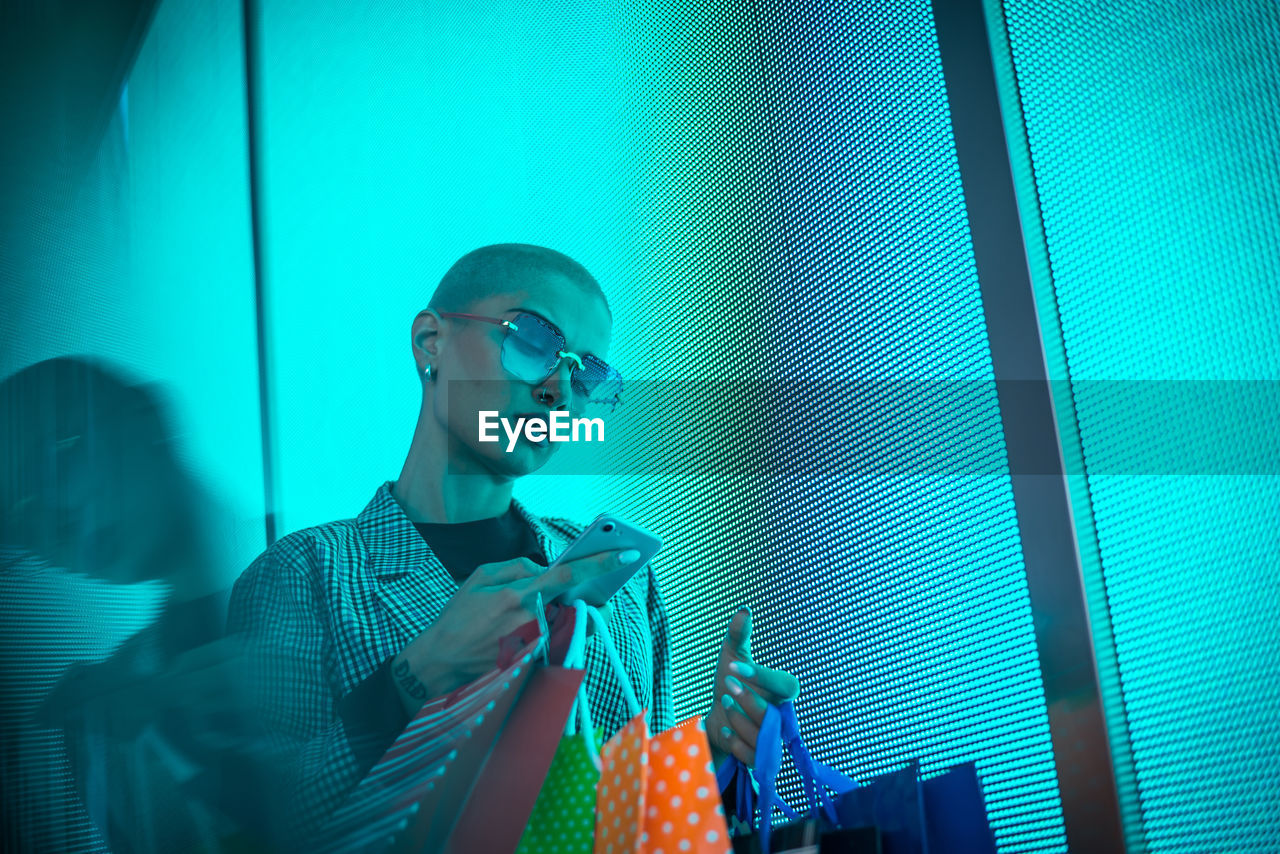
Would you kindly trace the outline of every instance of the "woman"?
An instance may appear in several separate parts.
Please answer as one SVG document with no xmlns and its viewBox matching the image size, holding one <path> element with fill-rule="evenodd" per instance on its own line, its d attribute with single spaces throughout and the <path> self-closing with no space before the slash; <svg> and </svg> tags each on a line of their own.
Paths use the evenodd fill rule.
<svg viewBox="0 0 1280 854">
<path fill-rule="evenodd" d="M 268 670 L 270 724 L 292 743 L 292 794 L 303 826 L 314 826 L 333 809 L 384 752 L 421 704 L 477 678 L 494 667 L 498 639 L 532 618 L 536 601 L 548 602 L 580 581 L 636 558 L 622 551 L 597 555 L 545 572 L 548 562 L 582 529 L 562 519 L 538 519 L 512 498 L 514 482 L 547 463 L 559 443 L 519 440 L 514 449 L 479 439 L 478 412 L 495 410 L 500 418 L 541 417 L 562 409 L 578 415 L 591 403 L 610 403 L 620 391 L 621 379 L 605 363 L 613 320 L 600 286 L 582 266 L 558 252 L 536 246 L 507 244 L 478 248 L 454 264 L 412 326 L 411 346 L 422 388 L 421 408 L 408 455 L 398 480 L 383 485 L 359 517 L 297 532 L 278 541 L 247 569 L 233 591 L 230 625 L 274 652 L 269 660 L 294 662 L 290 673 Z M 667 620 L 655 574 L 642 569 L 608 604 L 610 632 L 654 732 L 674 726 Z M 706 719 L 716 761 L 733 755 L 751 764 L 765 701 L 782 701 L 798 692 L 794 677 L 750 663 L 748 611 L 734 615 L 715 675 L 716 701 Z M 595 640 L 588 646 L 587 689 L 593 720 L 610 736 L 628 721 L 626 703 Z"/>
</svg>

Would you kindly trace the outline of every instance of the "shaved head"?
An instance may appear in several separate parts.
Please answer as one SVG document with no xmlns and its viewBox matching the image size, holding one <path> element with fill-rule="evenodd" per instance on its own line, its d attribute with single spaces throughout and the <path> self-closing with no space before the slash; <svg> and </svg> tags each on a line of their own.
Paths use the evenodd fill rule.
<svg viewBox="0 0 1280 854">
<path fill-rule="evenodd" d="M 598 297 L 608 311 L 608 303 L 598 282 L 582 265 L 560 252 L 536 245 L 511 243 L 486 246 L 471 251 L 454 263 L 438 285 L 429 303 L 430 307 L 440 311 L 466 311 L 476 303 L 494 295 L 522 290 L 529 286 L 530 280 L 547 276 L 562 277 L 581 289 L 584 294 Z"/>
<path fill-rule="evenodd" d="M 503 482 L 534 472 L 548 461 L 558 445 L 522 442 L 513 453 L 478 437 L 478 412 L 524 415 L 562 408 L 578 414 L 588 398 L 563 365 L 574 363 L 557 353 L 542 380 L 528 380 L 507 365 L 507 344 L 514 340 L 508 333 L 518 327 L 503 328 L 466 317 L 473 314 L 484 320 L 526 312 L 538 317 L 563 337 L 557 345 L 576 355 L 607 358 L 613 320 L 599 284 L 580 263 L 555 250 L 524 244 L 501 244 L 478 248 L 461 257 L 445 274 L 425 310 L 417 314 L 411 329 L 414 364 L 423 394 L 414 447 L 431 447 L 435 466 L 443 456 L 457 473 L 493 475 Z"/>
</svg>

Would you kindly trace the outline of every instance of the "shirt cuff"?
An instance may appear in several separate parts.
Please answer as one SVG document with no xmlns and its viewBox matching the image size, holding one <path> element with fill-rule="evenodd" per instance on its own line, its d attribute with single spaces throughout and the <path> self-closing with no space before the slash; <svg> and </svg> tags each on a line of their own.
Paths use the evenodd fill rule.
<svg viewBox="0 0 1280 854">
<path fill-rule="evenodd" d="M 352 752 L 359 766 L 361 779 L 376 764 L 407 726 L 412 717 L 403 708 L 391 671 L 393 658 L 389 658 L 338 702 L 338 713 L 343 723 Z"/>
</svg>

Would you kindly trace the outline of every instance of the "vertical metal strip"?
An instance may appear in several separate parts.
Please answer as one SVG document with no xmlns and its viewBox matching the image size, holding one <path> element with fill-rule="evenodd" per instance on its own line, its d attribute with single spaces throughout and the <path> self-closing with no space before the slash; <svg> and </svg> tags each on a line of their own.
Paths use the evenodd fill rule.
<svg viewBox="0 0 1280 854">
<path fill-rule="evenodd" d="M 258 119 L 259 113 L 258 94 L 260 90 L 258 51 L 260 41 L 258 10 L 254 0 L 242 0 L 242 25 L 244 45 L 246 106 L 247 114 L 248 174 L 258 362 L 259 398 L 262 447 L 266 545 L 270 546 L 277 539 L 274 473 L 273 430 L 271 407 L 267 303 L 265 291 L 261 207 L 262 197 L 260 167 L 261 139 Z"/>
<path fill-rule="evenodd" d="M 932 0 L 933 12 L 1002 419 L 1068 845 L 1071 851 L 1122 852 L 1125 847 L 1118 792 L 1112 763 L 1082 573 L 1047 370 L 1017 204 L 1013 176 L 1000 111 L 997 84 L 981 0 Z"/>
<path fill-rule="evenodd" d="M 1075 537 L 1079 552 L 1102 697 L 1127 849 L 1134 854 L 1148 851 L 1130 728 L 1124 701 L 1114 629 L 1109 610 L 1110 597 L 1102 567 L 1093 503 L 1084 464 L 1084 452 L 1069 375 L 1061 325 L 1061 311 L 1053 283 L 1035 165 L 1032 161 L 1021 88 L 1009 30 L 1006 0 L 983 0 L 1008 152 L 1011 162 L 1030 274 L 1051 385 L 1058 433 L 1064 454 Z"/>
</svg>

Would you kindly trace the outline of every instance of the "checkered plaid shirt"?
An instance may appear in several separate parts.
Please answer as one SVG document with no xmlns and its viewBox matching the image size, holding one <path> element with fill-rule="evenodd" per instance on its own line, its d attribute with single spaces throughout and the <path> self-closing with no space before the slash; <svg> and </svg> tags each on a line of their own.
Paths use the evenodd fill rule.
<svg viewBox="0 0 1280 854">
<path fill-rule="evenodd" d="M 253 562 L 235 584 L 230 603 L 228 631 L 244 633 L 266 653 L 265 706 L 267 725 L 286 747 L 288 802 L 294 805 L 292 820 L 302 829 L 313 828 L 332 812 L 357 783 L 363 771 L 338 710 L 340 700 L 433 623 L 459 587 L 391 494 L 390 482 L 384 483 L 358 517 L 298 531 L 279 540 Z M 610 601 L 609 630 L 653 733 L 674 726 L 669 628 L 656 577 L 651 567 L 639 573 Z M 586 684 L 593 722 L 611 736 L 629 720 L 623 692 L 597 637 L 588 641 Z M 513 500 L 517 512 L 531 527 L 550 561 L 580 532 L 582 527 L 562 519 L 538 519 Z"/>
</svg>

